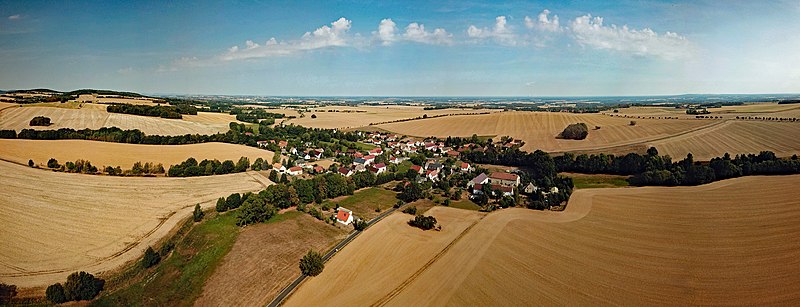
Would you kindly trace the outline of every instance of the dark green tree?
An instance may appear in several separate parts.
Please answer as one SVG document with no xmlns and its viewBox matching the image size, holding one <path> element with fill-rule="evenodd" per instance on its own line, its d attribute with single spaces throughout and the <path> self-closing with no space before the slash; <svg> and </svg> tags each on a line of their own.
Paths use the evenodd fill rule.
<svg viewBox="0 0 800 307">
<path fill-rule="evenodd" d="M 57 283 L 47 287 L 46 292 L 46 296 L 47 300 L 55 304 L 60 304 L 68 301 L 66 295 L 64 288 L 61 283 Z"/>
<path fill-rule="evenodd" d="M 195 222 L 197 222 L 201 221 L 204 216 L 204 212 L 201 209 L 198 203 L 196 205 L 193 212 L 193 218 Z"/>
<path fill-rule="evenodd" d="M 90 300 L 94 298 L 99 292 L 103 290 L 104 284 L 104 280 L 96 278 L 91 274 L 86 272 L 76 272 L 69 275 L 63 287 L 68 301 Z"/>
<path fill-rule="evenodd" d="M 304 275 L 311 276 L 317 276 L 323 271 L 324 267 L 324 261 L 322 256 L 320 253 L 313 251 L 309 251 L 301 260 L 299 264 L 301 271 Z"/>
<path fill-rule="evenodd" d="M 159 263 L 161 259 L 160 255 L 153 250 L 152 247 L 148 247 L 144 254 L 144 255 L 141 262 L 143 268 L 149 268 Z"/>
</svg>

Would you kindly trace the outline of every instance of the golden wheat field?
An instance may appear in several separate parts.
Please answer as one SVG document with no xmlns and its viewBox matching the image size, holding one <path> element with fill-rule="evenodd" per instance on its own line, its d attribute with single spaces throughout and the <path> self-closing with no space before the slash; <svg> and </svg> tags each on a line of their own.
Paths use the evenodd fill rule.
<svg viewBox="0 0 800 307">
<path fill-rule="evenodd" d="M 795 239 L 800 233 L 800 175 L 738 178 L 695 187 L 658 187 L 578 190 L 573 195 L 565 212 L 541 212 L 524 209 L 508 209 L 491 213 L 461 235 L 443 238 L 451 242 L 429 247 L 430 239 L 422 236 L 437 236 L 441 234 L 425 232 L 409 238 L 412 228 L 401 223 L 409 217 L 398 214 L 368 230 L 329 262 L 322 274 L 305 282 L 288 301 L 286 305 L 358 305 L 425 306 L 504 305 L 791 305 L 800 300 L 800 241 Z M 438 218 L 442 213 L 458 209 L 436 207 L 432 214 Z M 413 269 L 396 264 L 405 258 L 413 259 Z M 388 242 L 399 242 L 412 245 L 395 247 Z M 444 229 L 452 228 L 453 221 L 444 221 Z"/>
<path fill-rule="evenodd" d="M 0 139 L 0 159 L 23 164 L 27 164 L 29 159 L 33 160 L 36 165 L 44 166 L 50 158 L 55 158 L 62 164 L 66 162 L 81 159 L 90 161 L 94 165 L 99 167 L 108 166 L 114 167 L 119 166 L 124 169 L 129 169 L 136 162 L 162 163 L 166 169 L 171 165 L 178 164 L 191 157 L 195 158 L 198 162 L 205 159 L 230 160 L 236 162 L 241 156 L 248 157 L 251 163 L 259 157 L 269 162 L 275 154 L 270 151 L 242 145 L 223 143 L 209 143 L 178 145 L 144 145 L 81 140 L 36 140 L 14 139 Z"/>
<path fill-rule="evenodd" d="M 480 212 L 440 207 L 434 207 L 425 213 L 435 216 L 443 227 L 442 231 L 425 231 L 410 227 L 405 223 L 413 216 L 401 213 L 394 213 L 366 231 L 325 264 L 325 269 L 321 275 L 306 280 L 291 296 L 286 302 L 284 306 L 323 306 L 368 305 L 376 302 L 393 289 L 402 285 L 408 278 L 424 267 L 427 261 L 436 258 L 438 254 L 482 217 Z"/>
<path fill-rule="evenodd" d="M 0 248 L 0 282 L 26 287 L 39 287 L 65 280 L 67 275 L 75 271 L 98 273 L 116 269 L 127 262 L 139 258 L 146 248 L 165 236 L 182 220 L 191 214 L 196 203 L 207 209 L 214 205 L 217 198 L 239 192 L 257 191 L 272 183 L 258 172 L 187 178 L 140 178 L 71 174 L 41 170 L 0 161 L 0 224 L 0 237 L 5 238 Z"/>
<path fill-rule="evenodd" d="M 200 112 L 196 115 L 188 115 L 183 117 L 186 119 L 167 119 L 152 117 L 113 113 L 109 113 L 102 109 L 89 107 L 78 109 L 47 107 L 23 107 L 5 109 L 0 114 L 0 129 L 7 129 L 16 130 L 29 129 L 46 130 L 63 128 L 84 129 L 98 129 L 102 127 L 117 127 L 124 130 L 131 129 L 138 129 L 146 134 L 153 135 L 213 134 L 218 133 L 223 133 L 229 130 L 229 122 L 236 119 L 232 116 L 225 114 L 207 114 Z M 45 116 L 51 118 L 53 125 L 46 127 L 33 127 L 29 125 L 30 120 L 37 116 Z"/>
<path fill-rule="evenodd" d="M 700 131 L 653 142 L 647 145 L 657 147 L 660 154 L 667 154 L 674 158 L 679 159 L 686 157 L 688 153 L 692 153 L 694 160 L 709 160 L 714 157 L 718 157 L 728 152 L 732 156 L 739 154 L 757 154 L 761 151 L 768 150 L 779 156 L 789 156 L 800 153 L 800 123 L 789 123 L 754 121 L 728 121 L 722 124 Z"/>
<path fill-rule="evenodd" d="M 631 119 L 613 117 L 597 114 L 585 114 L 542 112 L 525 112 L 511 111 L 487 115 L 455 116 L 381 125 L 377 127 L 402 134 L 425 137 L 430 136 L 444 137 L 449 136 L 469 136 L 473 135 L 508 136 L 524 140 L 527 144 L 521 149 L 530 151 L 538 149 L 550 152 L 599 149 L 634 144 L 649 140 L 663 138 L 717 124 L 717 121 L 694 120 L 636 119 L 636 126 L 630 126 Z M 585 122 L 590 130 L 587 138 L 581 141 L 556 139 L 557 135 L 569 124 Z"/>
<path fill-rule="evenodd" d="M 303 118 L 292 119 L 284 122 L 285 123 L 317 128 L 336 129 L 356 128 L 370 125 L 371 124 L 403 119 L 408 119 L 420 117 L 424 115 L 433 116 L 437 115 L 492 112 L 497 112 L 501 110 L 495 110 L 483 109 L 479 110 L 471 109 L 452 109 L 424 110 L 423 107 L 391 105 L 393 106 L 360 106 L 356 107 L 336 106 L 315 108 L 310 112 L 305 113 Z M 312 118 L 311 115 L 316 115 L 316 118 Z"/>
</svg>

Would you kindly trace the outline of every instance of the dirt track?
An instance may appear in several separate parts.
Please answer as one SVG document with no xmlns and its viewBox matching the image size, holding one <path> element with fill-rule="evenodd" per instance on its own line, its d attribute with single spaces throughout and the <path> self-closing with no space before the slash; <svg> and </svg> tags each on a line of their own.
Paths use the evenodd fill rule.
<svg viewBox="0 0 800 307">
<path fill-rule="evenodd" d="M 408 280 L 408 273 L 377 281 L 372 277 L 363 277 L 356 282 L 342 283 L 342 279 L 369 273 L 384 276 L 377 268 L 394 268 L 396 261 L 366 252 L 402 236 L 399 229 L 385 234 L 379 239 L 363 237 L 351 243 L 362 248 L 338 255 L 332 259 L 340 265 L 326 271 L 303 286 L 290 298 L 287 304 L 335 305 L 345 302 L 357 305 L 432 306 L 495 305 L 741 305 L 791 304 L 800 300 L 800 241 L 795 239 L 800 233 L 800 175 L 788 176 L 739 178 L 696 187 L 655 187 L 620 189 L 589 189 L 576 191 L 565 213 L 539 212 L 523 209 L 508 209 L 489 214 L 468 231 L 439 258 L 397 293 L 398 285 Z M 416 247 L 391 248 L 398 257 L 413 257 L 420 265 L 433 257 L 419 258 Z M 457 210 L 437 207 L 436 210 Z"/>
</svg>

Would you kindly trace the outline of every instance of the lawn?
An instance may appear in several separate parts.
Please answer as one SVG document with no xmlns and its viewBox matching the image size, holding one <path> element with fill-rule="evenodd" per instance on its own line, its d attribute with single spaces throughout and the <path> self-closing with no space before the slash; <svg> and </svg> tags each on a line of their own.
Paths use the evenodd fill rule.
<svg viewBox="0 0 800 307">
<path fill-rule="evenodd" d="M 239 233 L 240 229 L 236 224 L 237 211 L 217 215 L 195 226 L 180 240 L 175 249 L 170 255 L 154 268 L 142 271 L 137 264 L 129 270 L 140 272 L 131 278 L 132 283 L 114 292 L 102 296 L 92 305 L 107 306 L 154 305 L 165 306 L 187 306 L 192 305 L 202 291 L 204 283 L 208 279 L 225 256 L 231 249 Z M 295 217 L 303 213 L 294 211 L 275 216 L 266 223 L 274 223 Z"/>
<path fill-rule="evenodd" d="M 565 175 L 572 178 L 575 189 L 598 188 L 614 188 L 625 187 L 629 185 L 627 180 L 628 176 L 593 174 L 584 174 L 570 173 Z"/>
<path fill-rule="evenodd" d="M 455 208 L 470 210 L 474 210 L 477 211 L 481 209 L 481 207 L 468 199 L 462 198 L 461 200 L 457 201 L 451 201 L 450 205 L 448 206 Z"/>
<path fill-rule="evenodd" d="M 338 205 L 353 211 L 356 216 L 369 220 L 377 216 L 382 212 L 392 207 L 397 201 L 395 192 L 376 187 L 372 187 L 358 191 L 352 195 L 343 198 L 334 202 Z M 380 209 L 380 212 L 376 212 L 376 208 Z"/>
</svg>

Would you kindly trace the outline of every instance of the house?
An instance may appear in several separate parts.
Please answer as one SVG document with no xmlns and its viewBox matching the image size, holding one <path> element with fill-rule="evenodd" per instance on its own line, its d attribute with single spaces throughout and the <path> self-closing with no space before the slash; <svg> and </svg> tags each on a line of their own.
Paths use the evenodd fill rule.
<svg viewBox="0 0 800 307">
<path fill-rule="evenodd" d="M 355 152 L 357 153 L 354 153 L 354 158 L 362 158 L 365 156 L 361 153 L 359 152 Z"/>
<path fill-rule="evenodd" d="M 292 147 L 289 151 L 289 153 L 294 154 L 292 155 L 297 155 L 298 153 L 298 151 L 296 147 Z"/>
<path fill-rule="evenodd" d="M 439 163 L 431 162 L 430 162 L 426 164 L 426 170 L 441 170 L 443 167 L 443 165 Z"/>
<path fill-rule="evenodd" d="M 353 164 L 358 165 L 364 165 L 368 164 L 367 160 L 366 160 L 363 158 L 357 158 L 353 160 Z"/>
<path fill-rule="evenodd" d="M 372 155 L 368 155 L 363 157 L 363 158 L 367 163 L 365 164 L 369 164 L 374 163 L 375 157 L 377 156 Z"/>
<path fill-rule="evenodd" d="M 256 142 L 258 146 L 264 148 L 262 147 L 267 147 L 269 143 L 268 141 L 264 140 L 260 141 L 258 141 Z"/>
<path fill-rule="evenodd" d="M 317 159 L 321 159 L 323 156 L 323 152 L 322 150 L 318 150 L 314 149 L 316 150 L 310 150 L 308 153 L 312 158 Z"/>
<path fill-rule="evenodd" d="M 399 164 L 403 162 L 402 158 L 394 156 L 391 156 L 389 160 L 389 162 L 395 164 Z"/>
<path fill-rule="evenodd" d="M 491 186 L 490 187 L 492 191 L 500 191 L 503 197 L 504 196 L 513 196 L 514 192 L 514 190 L 513 186 L 507 186 L 496 184 L 491 184 Z M 482 189 L 484 185 L 482 184 L 475 184 L 473 188 L 473 194 L 483 194 Z"/>
<path fill-rule="evenodd" d="M 472 170 L 473 169 L 469 163 L 463 162 L 460 164 L 460 168 L 459 168 L 461 172 L 468 172 Z"/>
<path fill-rule="evenodd" d="M 286 173 L 289 175 L 294 176 L 301 175 L 303 172 L 302 167 L 298 166 L 293 166 L 288 169 Z"/>
<path fill-rule="evenodd" d="M 343 176 L 347 177 L 351 176 L 354 173 L 353 170 L 350 169 L 345 167 L 341 167 L 338 169 L 338 173 Z"/>
<path fill-rule="evenodd" d="M 362 172 L 367 170 L 367 166 L 360 164 L 354 166 L 354 172 Z"/>
<path fill-rule="evenodd" d="M 529 183 L 524 189 L 523 191 L 528 194 L 531 194 L 538 191 L 540 189 L 533 184 L 534 183 Z"/>
<path fill-rule="evenodd" d="M 438 180 L 439 171 L 437 170 L 430 170 L 426 171 L 426 178 L 431 181 L 435 181 Z"/>
<path fill-rule="evenodd" d="M 479 185 L 487 183 L 489 180 L 489 176 L 483 173 L 481 173 L 470 181 L 469 183 L 468 181 L 468 186 L 471 187 L 476 186 L 474 185 Z"/>
<path fill-rule="evenodd" d="M 375 164 L 370 167 L 370 171 L 371 171 L 376 174 L 380 174 L 386 172 L 387 170 L 387 168 L 385 164 L 383 163 L 377 163 L 379 164 Z"/>
<path fill-rule="evenodd" d="M 371 150 L 368 152 L 372 155 L 381 155 L 383 152 L 384 151 L 380 148 L 376 148 Z"/>
<path fill-rule="evenodd" d="M 340 206 L 337 210 L 336 218 L 337 222 L 341 223 L 345 225 L 348 225 L 353 222 L 353 220 L 352 211 L 344 208 Z"/>
<path fill-rule="evenodd" d="M 314 173 L 319 174 L 323 173 L 325 172 L 325 168 L 321 167 L 323 166 L 314 166 L 313 169 Z"/>
<path fill-rule="evenodd" d="M 413 165 L 409 168 L 412 170 L 413 170 L 419 174 L 422 174 L 423 172 L 423 170 L 421 166 Z"/>
<path fill-rule="evenodd" d="M 520 184 L 520 179 L 518 175 L 509 173 L 501 172 L 494 172 L 489 175 L 491 185 L 492 184 L 497 184 L 507 186 L 516 186 Z"/>
<path fill-rule="evenodd" d="M 276 172 L 282 173 L 286 171 L 286 168 L 280 163 L 274 163 L 273 166 L 273 170 L 278 171 Z"/>
<path fill-rule="evenodd" d="M 280 148 L 285 148 L 288 144 L 288 142 L 286 141 L 282 140 L 278 142 L 279 149 Z"/>
<path fill-rule="evenodd" d="M 431 151 L 437 148 L 436 144 L 432 143 L 425 143 L 424 148 L 427 150 Z"/>
<path fill-rule="evenodd" d="M 447 156 L 452 157 L 458 157 L 460 153 L 458 151 L 450 150 L 446 152 Z"/>
</svg>

